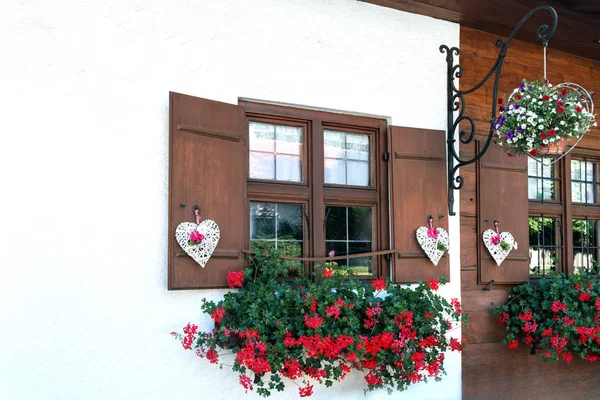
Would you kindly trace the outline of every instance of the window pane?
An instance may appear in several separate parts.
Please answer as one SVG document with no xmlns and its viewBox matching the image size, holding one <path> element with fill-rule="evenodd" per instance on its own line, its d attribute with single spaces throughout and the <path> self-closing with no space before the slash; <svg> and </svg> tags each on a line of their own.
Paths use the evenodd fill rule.
<svg viewBox="0 0 600 400">
<path fill-rule="evenodd" d="M 276 162 L 275 167 L 277 180 L 301 182 L 302 169 L 301 158 L 297 156 L 283 155 L 278 154 L 276 157 Z"/>
<path fill-rule="evenodd" d="M 535 200 L 556 200 L 555 190 L 556 184 L 554 164 L 552 164 L 550 159 L 542 159 L 542 162 L 539 162 L 534 159 L 530 158 L 528 160 L 528 198 Z"/>
<path fill-rule="evenodd" d="M 596 177 L 597 163 L 592 162 L 585 160 L 571 160 L 572 199 L 573 202 L 586 203 L 597 203 L 597 184 Z"/>
<path fill-rule="evenodd" d="M 358 254 L 372 251 L 372 221 L 373 209 L 369 207 L 348 207 L 326 206 L 326 227 L 325 236 L 327 253 L 333 250 L 337 256 L 344 255 Z M 348 265 L 351 270 L 358 275 L 371 275 L 373 272 L 373 257 L 362 257 L 362 258 L 343 260 L 337 264 L 344 265 Z"/>
<path fill-rule="evenodd" d="M 558 224 L 556 218 L 540 217 L 529 217 L 529 243 L 530 275 L 545 275 L 556 270 L 560 257 L 560 245 L 558 242 Z"/>
<path fill-rule="evenodd" d="M 325 179 L 325 183 L 362 186 L 370 186 L 370 139 L 369 135 L 361 134 L 347 133 L 335 131 L 325 130 L 324 135 Z"/>
<path fill-rule="evenodd" d="M 594 274 L 598 274 L 599 251 L 598 232 L 598 221 L 585 219 L 573 219 L 573 238 L 574 264 L 575 270 L 584 270 Z"/>
<path fill-rule="evenodd" d="M 250 122 L 249 129 L 250 169 L 250 178 L 298 182 L 302 182 L 302 128 L 253 122 Z"/>
<path fill-rule="evenodd" d="M 262 252 L 267 251 L 272 248 L 278 249 L 282 255 L 286 255 L 298 257 L 303 257 L 303 226 L 304 218 L 302 205 L 278 203 L 268 203 L 250 202 L 250 249 L 256 252 L 260 251 Z M 283 262 L 293 269 L 302 269 L 302 262 L 287 260 Z"/>
</svg>

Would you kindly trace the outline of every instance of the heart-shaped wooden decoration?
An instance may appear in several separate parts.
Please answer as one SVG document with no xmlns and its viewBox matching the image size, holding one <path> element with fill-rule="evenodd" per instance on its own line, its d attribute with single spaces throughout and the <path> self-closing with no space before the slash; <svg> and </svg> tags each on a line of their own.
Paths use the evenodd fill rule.
<svg viewBox="0 0 600 400">
<path fill-rule="evenodd" d="M 197 262 L 200 266 L 204 268 L 216 247 L 220 238 L 220 230 L 217 224 L 211 220 L 204 220 L 198 224 L 191 222 L 184 222 L 179 224 L 176 229 L 175 235 L 177 241 L 184 251 Z M 190 244 L 190 235 L 194 230 L 204 235 L 204 239 L 199 244 Z"/>
<path fill-rule="evenodd" d="M 514 239 L 511 233 L 507 232 L 498 233 L 491 229 L 487 229 L 483 234 L 483 240 L 486 247 L 498 266 L 500 266 L 503 261 L 509 254 L 513 248 L 517 248 L 517 244 Z M 501 237 L 499 240 L 495 240 L 496 243 L 491 239 L 497 236 Z M 506 248 L 503 248 L 501 243 L 504 242 Z"/>
<path fill-rule="evenodd" d="M 419 244 L 433 264 L 436 266 L 444 253 L 444 252 L 449 246 L 449 236 L 447 231 L 442 228 L 429 228 L 422 226 L 416 230 L 416 237 Z M 428 235 L 428 229 L 435 229 L 437 232 L 437 238 Z"/>
</svg>

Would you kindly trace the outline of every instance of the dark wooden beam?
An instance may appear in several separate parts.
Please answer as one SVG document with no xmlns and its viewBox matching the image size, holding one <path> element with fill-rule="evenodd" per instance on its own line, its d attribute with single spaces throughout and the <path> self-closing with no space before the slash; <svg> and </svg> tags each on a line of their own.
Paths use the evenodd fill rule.
<svg viewBox="0 0 600 400">
<path fill-rule="evenodd" d="M 534 8 L 543 5 L 549 5 L 555 8 L 559 16 L 559 21 L 557 30 L 549 44 L 550 48 L 558 49 L 573 54 L 595 60 L 600 60 L 600 45 L 597 41 L 600 37 L 600 13 L 594 12 L 596 8 L 600 8 L 600 0 L 443 0 L 358 0 L 365 2 L 458 23 L 466 27 L 496 34 L 506 38 L 524 14 Z M 549 23 L 549 17 L 544 12 L 531 17 L 517 35 L 517 39 L 530 42 L 537 43 L 536 29 L 542 24 Z"/>
</svg>

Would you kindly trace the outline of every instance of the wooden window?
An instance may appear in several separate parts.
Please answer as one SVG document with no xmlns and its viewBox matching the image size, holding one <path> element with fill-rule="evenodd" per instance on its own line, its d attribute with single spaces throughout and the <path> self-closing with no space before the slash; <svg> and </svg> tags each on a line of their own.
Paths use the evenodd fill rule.
<svg viewBox="0 0 600 400">
<path fill-rule="evenodd" d="M 284 255 L 303 258 L 322 258 L 332 251 L 338 256 L 349 256 L 339 261 L 354 271 L 360 280 L 392 275 L 396 282 L 412 282 L 445 276 L 450 279 L 448 257 L 444 256 L 436 267 L 428 260 L 416 241 L 415 230 L 433 216 L 435 226 L 448 229 L 446 186 L 445 132 L 388 126 L 385 119 L 261 103 L 241 100 L 237 106 L 175 93 L 170 93 L 169 263 L 169 289 L 183 289 L 227 287 L 226 276 L 228 272 L 242 268 L 246 262 L 244 249 L 259 251 L 272 247 L 277 248 Z M 194 220 L 194 208 L 199 208 L 201 219 L 216 220 L 221 232 L 219 243 L 205 269 L 198 266 L 173 239 L 178 223 Z M 296 269 L 312 269 L 317 260 L 286 260 Z M 372 252 L 379 253 L 374 256 L 354 257 L 350 256 Z"/>
<path fill-rule="evenodd" d="M 592 220 L 587 218 L 583 219 L 572 219 L 573 229 L 573 250 L 574 254 L 573 263 L 575 271 L 580 270 L 584 270 L 589 273 L 595 274 L 599 274 L 600 250 L 600 243 L 598 235 L 598 220 Z"/>
<path fill-rule="evenodd" d="M 571 159 L 571 183 L 572 201 L 576 203 L 594 204 L 598 203 L 598 180 L 598 163 L 590 161 L 584 158 L 585 159 Z"/>
<path fill-rule="evenodd" d="M 269 222 L 268 242 L 279 249 L 285 243 L 285 249 L 293 255 L 308 257 L 325 257 L 333 250 L 337 256 L 357 254 L 389 249 L 388 192 L 387 162 L 381 158 L 387 149 L 387 122 L 381 119 L 246 101 L 240 101 L 247 114 L 249 138 L 247 186 L 251 228 L 249 243 L 251 250 L 268 244 L 254 235 L 253 222 L 258 206 L 276 216 L 268 218 L 282 218 L 284 207 L 291 213 L 292 207 L 295 221 L 294 242 L 281 242 L 275 223 Z M 364 257 L 337 261 L 354 270 L 359 278 L 370 279 L 377 276 L 389 274 L 389 263 L 382 257 Z M 282 153 L 289 168 L 280 172 L 276 159 Z M 305 262 L 304 267 L 311 270 L 315 263 Z"/>
<path fill-rule="evenodd" d="M 303 127 L 268 124 L 252 121 L 249 125 L 249 138 L 250 178 L 296 182 L 303 182 Z"/>
<path fill-rule="evenodd" d="M 332 250 L 336 256 L 366 253 L 371 252 L 373 248 L 373 217 L 374 213 L 372 207 L 366 207 L 326 206 L 325 211 L 325 232 L 326 252 L 329 254 Z M 337 261 L 341 265 L 347 265 L 355 275 L 368 276 L 373 274 L 373 257 L 362 257 Z"/>
<path fill-rule="evenodd" d="M 528 158 L 528 198 L 531 200 L 538 200 L 542 202 L 549 201 L 555 201 L 559 200 L 558 193 L 558 185 L 560 180 L 557 176 L 557 169 L 550 159 L 545 159 L 542 163 L 533 158 Z"/>
<path fill-rule="evenodd" d="M 529 224 L 529 258 L 530 274 L 536 276 L 542 276 L 551 272 L 555 272 L 559 264 L 561 257 L 561 247 L 559 238 L 560 234 L 560 225 L 558 219 L 542 215 L 540 216 L 529 217 L 528 226 Z"/>
<path fill-rule="evenodd" d="M 597 274 L 598 247 L 597 240 L 597 222 L 600 218 L 600 205 L 598 197 L 598 159 L 583 154 L 568 156 L 550 165 L 548 161 L 537 167 L 536 173 L 542 176 L 532 179 L 533 168 L 529 168 L 529 205 L 530 275 L 535 276 L 542 276 L 551 272 L 562 272 L 571 273 L 582 268 Z M 554 186 L 548 183 L 542 184 L 542 195 L 533 199 L 532 193 L 540 193 L 540 180 L 554 181 Z M 550 200 L 546 193 L 554 193 L 554 197 Z M 551 167 L 550 173 L 546 172 L 546 163 Z"/>
<path fill-rule="evenodd" d="M 271 248 L 278 249 L 282 255 L 301 257 L 304 255 L 304 207 L 300 204 L 274 203 L 257 202 L 250 202 L 250 249 L 253 251 L 265 251 Z M 297 268 L 302 268 L 302 263 L 297 261 L 292 261 L 290 264 Z"/>
</svg>

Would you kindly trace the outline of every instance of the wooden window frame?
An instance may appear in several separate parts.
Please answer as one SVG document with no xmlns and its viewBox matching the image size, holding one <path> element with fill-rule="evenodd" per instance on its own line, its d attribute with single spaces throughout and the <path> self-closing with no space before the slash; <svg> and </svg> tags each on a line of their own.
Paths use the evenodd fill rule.
<svg viewBox="0 0 600 400">
<path fill-rule="evenodd" d="M 533 217 L 543 215 L 544 217 L 555 218 L 559 219 L 559 229 L 557 241 L 560 245 L 561 250 L 559 266 L 556 272 L 561 272 L 573 275 L 574 269 L 573 228 L 572 219 L 581 219 L 600 220 L 600 203 L 580 203 L 572 201 L 571 160 L 585 160 L 596 163 L 596 174 L 599 174 L 600 159 L 595 151 L 577 148 L 572 153 L 568 154 L 556 163 L 558 179 L 560 185 L 558 197 L 561 201 L 551 201 L 529 200 L 529 215 Z M 597 202 L 600 198 L 600 189 L 595 186 Z M 542 276 L 532 275 L 531 279 L 538 279 Z"/>
<path fill-rule="evenodd" d="M 387 152 L 388 136 L 388 125 L 385 119 L 273 104 L 240 99 L 238 104 L 246 110 L 247 126 L 251 122 L 256 122 L 303 127 L 303 182 L 290 182 L 273 180 L 249 179 L 249 130 L 246 130 L 245 138 L 247 146 L 244 162 L 247 188 L 248 203 L 257 201 L 281 203 L 303 204 L 305 208 L 304 233 L 304 257 L 326 257 L 325 236 L 325 207 L 333 205 L 342 206 L 364 206 L 373 208 L 373 222 L 372 251 L 384 250 L 390 247 L 388 189 L 388 166 L 382 155 Z M 323 137 L 325 129 L 351 133 L 370 134 L 370 186 L 361 186 L 330 184 L 324 183 L 324 144 Z M 381 276 L 389 276 L 389 264 L 381 257 L 375 257 L 373 275 L 356 278 L 368 280 Z M 305 269 L 311 271 L 316 263 L 305 261 Z M 248 234 L 248 248 L 251 240 Z"/>
</svg>

